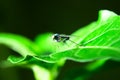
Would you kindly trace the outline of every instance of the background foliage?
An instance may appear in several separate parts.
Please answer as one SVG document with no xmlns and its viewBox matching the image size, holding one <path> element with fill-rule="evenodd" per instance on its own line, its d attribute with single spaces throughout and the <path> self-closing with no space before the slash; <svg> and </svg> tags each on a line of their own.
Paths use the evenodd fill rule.
<svg viewBox="0 0 120 80">
<path fill-rule="evenodd" d="M 73 0 L 65 1 L 52 1 L 34 0 L 36 1 L 30 0 L 1 0 L 0 3 L 0 31 L 3 32 L 8 32 L 20 34 L 28 37 L 32 39 L 34 39 L 34 37 L 41 33 L 48 32 L 56 32 L 61 33 L 70 34 L 81 27 L 86 25 L 93 21 L 95 21 L 97 18 L 98 11 L 102 9 L 108 9 L 113 11 L 117 13 L 118 15 L 120 12 L 119 5 L 120 1 L 116 0 L 112 1 L 94 1 L 96 0 L 90 1 L 85 0 L 83 1 L 78 0 L 72 1 Z M 116 80 L 119 78 L 119 74 L 117 74 L 120 70 L 120 62 L 108 61 L 107 62 L 102 68 L 100 72 L 99 70 L 91 79 L 88 80 L 96 80 L 96 78 L 100 80 Z M 3 80 L 33 80 L 35 79 L 31 76 L 30 78 L 30 75 L 33 75 L 31 71 L 23 68 L 12 67 L 14 68 L 3 69 L 5 68 L 0 69 L 0 79 Z M 57 80 L 61 80 L 61 78 L 65 77 L 65 74 L 67 74 L 74 77 L 75 76 L 70 73 L 72 73 L 72 69 L 76 69 L 74 70 L 75 72 L 73 73 L 80 73 L 78 69 L 82 66 L 84 66 L 88 63 L 79 63 L 71 61 L 67 61 L 67 62 L 64 67 L 63 67 L 59 76 Z M 0 57 L 1 61 L 5 59 L 11 53 L 16 54 L 5 46 L 1 45 L 0 46 Z M 6 53 L 7 54 L 2 54 L 2 53 Z M 7 78 L 6 76 L 7 74 Z"/>
</svg>

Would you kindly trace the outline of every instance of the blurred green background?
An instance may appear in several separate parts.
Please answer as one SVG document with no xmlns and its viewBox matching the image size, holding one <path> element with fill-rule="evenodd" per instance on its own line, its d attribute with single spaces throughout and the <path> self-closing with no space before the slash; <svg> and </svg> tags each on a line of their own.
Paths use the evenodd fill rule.
<svg viewBox="0 0 120 80">
<path fill-rule="evenodd" d="M 81 27 L 85 26 L 94 21 L 97 20 L 98 15 L 98 11 L 102 9 L 106 9 L 111 10 L 117 13 L 118 14 L 120 14 L 120 1 L 118 0 L 62 0 L 58 1 L 44 0 L 0 0 L 0 32 L 7 32 L 20 34 L 25 36 L 33 40 L 39 34 L 47 32 L 62 33 L 66 34 L 70 34 Z M 120 68 L 120 64 L 119 62 L 109 61 L 103 66 L 102 70 L 95 73 L 89 80 L 120 80 L 119 76 Z M 14 67 L 12 68 L 0 68 L 0 80 L 34 80 L 33 73 L 28 69 Z M 69 76 L 74 77 L 81 74 L 79 70 L 78 69 L 82 66 L 86 65 L 88 63 L 79 63 L 71 61 L 67 61 L 65 65 L 60 72 L 60 74 L 57 79 L 58 80 L 67 80 L 66 75 Z M 0 61 L 5 60 L 10 53 L 15 53 L 8 48 L 2 45 L 0 45 Z M 74 72 L 74 74 L 72 74 L 73 72 L 70 70 L 75 69 Z"/>
</svg>

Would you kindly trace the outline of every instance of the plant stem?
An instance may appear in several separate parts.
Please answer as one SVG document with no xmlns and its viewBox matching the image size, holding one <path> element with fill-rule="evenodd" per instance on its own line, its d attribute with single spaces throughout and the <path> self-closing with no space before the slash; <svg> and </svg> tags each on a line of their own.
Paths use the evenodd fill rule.
<svg viewBox="0 0 120 80">
<path fill-rule="evenodd" d="M 59 72 L 59 68 L 63 66 L 66 60 L 60 60 L 60 61 L 54 64 L 55 65 L 51 67 L 53 68 L 49 69 L 45 68 L 40 66 L 41 65 L 31 65 L 31 67 L 30 67 L 32 70 L 34 74 L 35 79 L 38 80 L 53 80 L 57 77 Z"/>
<path fill-rule="evenodd" d="M 42 67 L 35 65 L 33 65 L 32 68 L 34 75 L 36 80 L 53 80 L 53 77 L 51 76 L 51 72 L 48 70 Z"/>
</svg>

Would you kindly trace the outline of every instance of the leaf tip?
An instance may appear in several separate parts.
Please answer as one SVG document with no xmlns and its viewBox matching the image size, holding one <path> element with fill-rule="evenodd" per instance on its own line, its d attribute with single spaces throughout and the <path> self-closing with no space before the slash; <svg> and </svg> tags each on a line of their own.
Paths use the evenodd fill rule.
<svg viewBox="0 0 120 80">
<path fill-rule="evenodd" d="M 117 14 L 111 11 L 107 10 L 100 10 L 99 12 L 99 16 L 98 21 L 102 21 L 103 22 L 107 20 L 112 17 L 117 16 Z"/>
</svg>

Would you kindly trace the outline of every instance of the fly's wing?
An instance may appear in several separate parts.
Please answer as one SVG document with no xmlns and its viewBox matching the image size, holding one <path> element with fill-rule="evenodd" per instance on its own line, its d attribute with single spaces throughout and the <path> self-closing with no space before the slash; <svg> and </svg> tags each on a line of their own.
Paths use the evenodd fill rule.
<svg viewBox="0 0 120 80">
<path fill-rule="evenodd" d="M 79 36 L 75 35 L 70 35 L 70 41 L 75 43 L 76 44 L 80 46 L 83 44 L 81 43 L 79 43 L 78 39 L 81 40 L 83 39 Z"/>
<path fill-rule="evenodd" d="M 70 45 L 75 45 L 79 46 L 80 45 L 76 42 L 75 41 L 75 40 L 81 38 L 79 36 L 73 35 L 68 35 L 63 34 L 59 35 L 63 38 L 62 41 L 62 42 L 66 43 Z"/>
</svg>

